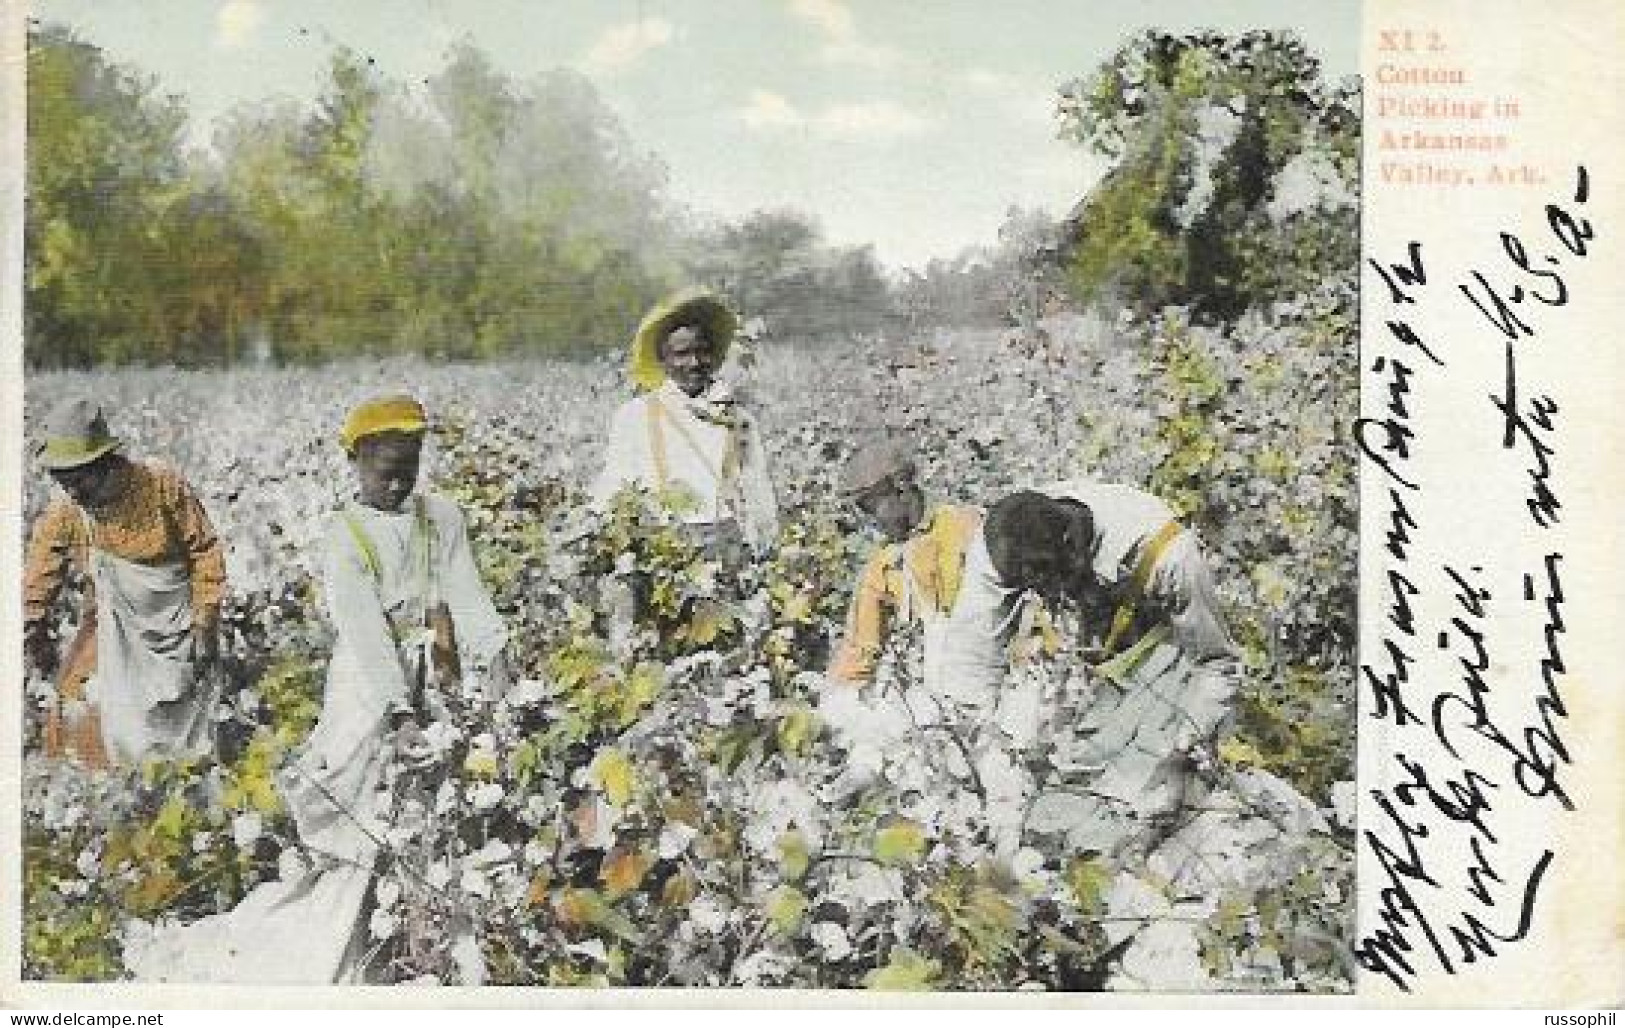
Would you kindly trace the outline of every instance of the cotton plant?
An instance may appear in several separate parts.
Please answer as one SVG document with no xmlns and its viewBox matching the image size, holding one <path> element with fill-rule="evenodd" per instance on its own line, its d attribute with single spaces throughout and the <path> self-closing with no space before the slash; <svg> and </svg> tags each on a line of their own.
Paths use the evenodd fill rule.
<svg viewBox="0 0 1625 1028">
<path fill-rule="evenodd" d="M 199 414 L 180 422 L 152 408 L 153 372 L 52 373 L 31 381 L 42 398 L 109 394 L 141 412 L 121 430 L 135 450 L 169 456 L 197 484 L 231 549 L 226 651 L 237 689 L 224 730 L 234 741 L 219 763 L 95 777 L 25 757 L 25 973 L 40 978 L 118 978 L 120 932 L 227 908 L 259 879 L 302 875 L 309 862 L 279 805 L 276 776 L 320 710 L 321 669 L 328 643 L 312 564 L 321 517 L 343 498 L 344 459 L 325 431 L 356 396 L 408 374 L 441 419 L 432 432 L 424 479 L 468 510 L 478 562 L 510 627 L 513 683 L 503 698 L 450 694 L 427 726 L 429 765 L 393 769 L 385 862 L 367 924 L 379 966 L 400 984 L 658 985 L 919 988 L 1346 988 L 1353 975 L 1337 946 L 1351 934 L 1347 716 L 1332 696 L 1351 667 L 1352 609 L 1337 588 L 1350 554 L 1346 437 L 1317 399 L 1341 397 L 1347 300 L 1331 291 L 1275 318 L 1219 331 L 1164 321 L 1054 326 L 1052 353 L 1022 352 L 1005 333 L 947 333 L 904 398 L 848 344 L 834 342 L 820 361 L 821 389 L 808 389 L 793 355 L 765 341 L 751 379 L 785 512 L 783 533 L 765 563 L 732 567 L 695 546 L 658 497 L 629 495 L 606 511 L 589 511 L 584 490 L 621 386 L 606 364 L 375 367 L 361 381 L 291 368 L 162 375 L 167 403 Z M 1202 530 L 1247 645 L 1249 677 L 1234 733 L 1207 757 L 1234 805 L 1182 829 L 1210 866 L 1204 878 L 1168 851 L 1130 857 L 1072 851 L 1023 823 L 1033 793 L 1077 770 L 1067 720 L 1088 695 L 1089 668 L 1066 650 L 1018 666 L 1008 684 L 1049 714 L 1029 730 L 924 738 L 880 717 L 864 719 L 822 674 L 868 543 L 830 496 L 834 473 L 865 427 L 886 416 L 917 433 L 927 485 L 946 498 L 985 503 L 1011 488 L 1087 473 L 1143 484 L 1160 475 L 1225 515 Z M 919 688 L 917 645 L 900 637 L 871 689 Z M 1185 366 L 1171 379 L 1159 367 L 1177 344 Z M 44 486 L 31 478 L 24 509 L 38 510 Z M 1324 573 L 1293 575 L 1299 552 Z"/>
</svg>

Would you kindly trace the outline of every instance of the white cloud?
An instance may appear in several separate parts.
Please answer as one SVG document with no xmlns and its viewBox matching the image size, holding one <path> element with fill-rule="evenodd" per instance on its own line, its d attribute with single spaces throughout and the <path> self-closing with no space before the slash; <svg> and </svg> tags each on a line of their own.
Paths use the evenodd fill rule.
<svg viewBox="0 0 1625 1028">
<path fill-rule="evenodd" d="M 751 92 L 749 103 L 739 112 L 740 119 L 750 128 L 761 129 L 784 127 L 802 124 L 806 117 L 781 95 L 765 90 L 758 89 Z"/>
<path fill-rule="evenodd" d="M 851 8 L 839 0 L 790 0 L 789 6 L 792 14 L 824 35 L 824 41 L 817 54 L 822 63 L 834 65 L 853 65 L 872 68 L 894 67 L 904 62 L 906 56 L 895 47 L 869 42 L 860 37 Z"/>
<path fill-rule="evenodd" d="M 1007 93 L 1017 88 L 1016 80 L 1010 75 L 983 67 L 974 67 L 965 70 L 962 74 L 963 82 L 975 90 L 988 93 Z"/>
<path fill-rule="evenodd" d="M 227 49 L 236 48 L 246 43 L 264 20 L 264 11 L 257 0 L 228 0 L 218 10 L 216 20 L 216 45 Z"/>
<path fill-rule="evenodd" d="M 889 68 L 900 64 L 905 60 L 902 52 L 893 47 L 852 39 L 830 42 L 821 48 L 818 55 L 826 64 L 844 64 L 875 68 Z"/>
<path fill-rule="evenodd" d="M 844 41 L 856 39 L 856 29 L 851 10 L 839 0 L 791 0 L 790 7 L 793 14 L 817 28 L 833 41 Z"/>
<path fill-rule="evenodd" d="M 765 131 L 802 127 L 828 138 L 894 138 L 916 134 L 928 129 L 933 124 L 930 120 L 893 101 L 876 101 L 832 105 L 817 111 L 804 111 L 778 93 L 758 89 L 752 91 L 747 104 L 738 111 L 739 118 L 748 128 Z"/>
<path fill-rule="evenodd" d="M 815 126 L 831 136 L 895 137 L 917 134 L 930 126 L 928 120 L 899 104 L 889 101 L 875 101 L 864 103 L 831 106 L 819 114 L 815 120 Z"/>
<path fill-rule="evenodd" d="M 648 53 L 670 43 L 676 34 L 672 23 L 660 18 L 645 18 L 640 20 L 617 25 L 605 30 L 583 57 L 581 63 L 588 71 L 604 74 L 620 71 L 630 67 Z"/>
</svg>

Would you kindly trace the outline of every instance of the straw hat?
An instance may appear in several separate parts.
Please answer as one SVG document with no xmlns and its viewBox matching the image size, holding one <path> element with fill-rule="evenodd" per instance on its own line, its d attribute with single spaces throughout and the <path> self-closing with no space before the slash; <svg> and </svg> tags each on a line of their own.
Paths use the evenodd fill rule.
<svg viewBox="0 0 1625 1028">
<path fill-rule="evenodd" d="M 370 399 L 353 408 L 346 418 L 340 432 L 340 441 L 346 451 L 353 454 L 360 439 L 386 432 L 423 433 L 428 429 L 428 420 L 425 408 L 415 398 L 402 394 Z"/>
<path fill-rule="evenodd" d="M 36 451 L 41 464 L 49 470 L 65 470 L 86 465 L 119 448 L 123 443 L 110 433 L 100 405 L 87 399 L 70 399 L 58 405 L 46 419 L 43 442 Z"/>
<path fill-rule="evenodd" d="M 912 477 L 916 471 L 916 459 L 912 448 L 903 438 L 887 437 L 866 444 L 858 449 L 844 468 L 839 483 L 840 492 L 847 497 L 854 496 L 874 487 L 895 476 Z"/>
<path fill-rule="evenodd" d="M 632 341 L 629 373 L 635 385 L 642 390 L 656 389 L 666 381 L 666 374 L 659 357 L 659 344 L 676 328 L 687 325 L 696 326 L 714 345 L 719 359 L 726 355 L 738 326 L 738 318 L 721 297 L 703 289 L 689 289 L 662 300 L 643 319 Z"/>
</svg>

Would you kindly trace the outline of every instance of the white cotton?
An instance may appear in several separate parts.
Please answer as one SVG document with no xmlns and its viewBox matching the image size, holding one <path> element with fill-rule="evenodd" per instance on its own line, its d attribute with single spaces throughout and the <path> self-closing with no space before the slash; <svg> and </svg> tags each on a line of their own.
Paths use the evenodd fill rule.
<svg viewBox="0 0 1625 1028">
<path fill-rule="evenodd" d="M 1355 827 L 1357 814 L 1357 791 L 1354 781 L 1342 781 L 1332 784 L 1330 795 L 1333 819 L 1340 827 L 1351 829 Z"/>
<path fill-rule="evenodd" d="M 825 961 L 836 962 L 846 959 L 854 950 L 844 928 L 834 922 L 821 921 L 813 924 L 809 931 L 810 939 L 818 946 Z"/>
<path fill-rule="evenodd" d="M 566 945 L 565 950 L 570 953 L 586 957 L 599 963 L 606 963 L 609 957 L 603 941 L 595 938 L 585 942 Z"/>
<path fill-rule="evenodd" d="M 690 844 L 699 833 L 697 829 L 682 823 L 673 821 L 663 826 L 658 839 L 658 854 L 661 859 L 673 860 L 688 850 Z"/>
<path fill-rule="evenodd" d="M 394 936 L 401 926 L 401 919 L 396 914 L 384 909 L 379 909 L 374 911 L 369 920 L 369 933 L 372 939 L 380 941 L 386 940 Z"/>
<path fill-rule="evenodd" d="M 476 937 L 471 931 L 463 931 L 454 938 L 451 948 L 451 956 L 457 969 L 458 983 L 466 987 L 476 987 L 485 984 L 487 977 L 487 970 L 485 961 Z"/>
<path fill-rule="evenodd" d="M 236 816 L 232 823 L 232 834 L 235 845 L 240 849 L 246 849 L 254 845 L 263 834 L 263 818 L 257 811 L 246 811 Z"/>
<path fill-rule="evenodd" d="M 698 932 L 706 934 L 717 934 L 727 926 L 728 916 L 715 898 L 703 895 L 694 900 L 688 907 L 688 920 Z"/>
<path fill-rule="evenodd" d="M 459 879 L 459 886 L 465 894 L 483 899 L 489 899 L 492 894 L 492 885 L 488 876 L 481 870 L 475 867 L 464 867 Z"/>
</svg>

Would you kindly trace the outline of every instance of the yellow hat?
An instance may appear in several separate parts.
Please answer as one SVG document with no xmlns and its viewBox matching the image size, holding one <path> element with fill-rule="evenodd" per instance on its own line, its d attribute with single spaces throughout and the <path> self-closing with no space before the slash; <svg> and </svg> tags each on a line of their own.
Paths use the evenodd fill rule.
<svg viewBox="0 0 1625 1028">
<path fill-rule="evenodd" d="M 64 470 L 86 465 L 119 448 L 122 442 L 109 432 L 101 406 L 84 399 L 70 399 L 62 403 L 51 412 L 44 427 L 44 442 L 36 449 L 41 465 L 50 470 Z"/>
<path fill-rule="evenodd" d="M 398 432 L 421 434 L 428 429 L 427 411 L 416 399 L 405 395 L 393 395 L 368 400 L 353 408 L 346 418 L 340 432 L 340 441 L 346 451 L 353 454 L 360 439 L 387 432 Z"/>
<path fill-rule="evenodd" d="M 666 375 L 659 356 L 659 344 L 676 328 L 686 326 L 697 327 L 716 347 L 718 359 L 726 355 L 738 326 L 738 319 L 720 296 L 702 289 L 688 289 L 667 298 L 655 306 L 643 319 L 632 341 L 629 373 L 636 387 L 645 390 L 656 389 L 665 382 Z"/>
</svg>

